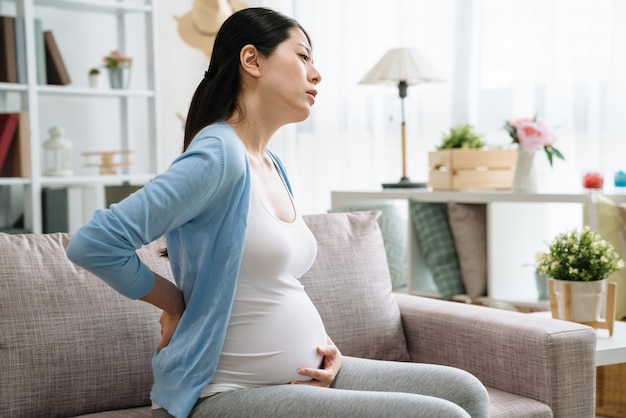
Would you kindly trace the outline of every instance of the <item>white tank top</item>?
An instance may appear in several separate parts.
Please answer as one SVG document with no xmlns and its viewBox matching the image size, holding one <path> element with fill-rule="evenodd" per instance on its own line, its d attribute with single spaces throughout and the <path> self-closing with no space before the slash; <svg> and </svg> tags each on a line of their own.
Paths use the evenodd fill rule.
<svg viewBox="0 0 626 418">
<path fill-rule="evenodd" d="M 297 211 L 295 221 L 291 223 L 283 222 L 272 215 L 256 193 L 253 179 L 251 189 L 247 231 L 244 250 L 235 298 L 223 348 L 214 378 L 202 393 L 201 397 L 229 390 L 287 383 L 294 380 L 309 380 L 306 376 L 298 374 L 297 370 L 302 367 L 320 367 L 323 358 L 315 351 L 318 346 L 326 344 L 326 332 L 318 312 L 298 279 L 310 268 L 316 257 L 317 245 L 313 235 Z"/>
</svg>

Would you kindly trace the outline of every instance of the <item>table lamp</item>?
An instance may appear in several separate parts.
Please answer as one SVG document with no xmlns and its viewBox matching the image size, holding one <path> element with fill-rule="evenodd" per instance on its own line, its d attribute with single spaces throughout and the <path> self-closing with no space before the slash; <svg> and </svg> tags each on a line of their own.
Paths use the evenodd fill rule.
<svg viewBox="0 0 626 418">
<path fill-rule="evenodd" d="M 422 52 L 414 48 L 395 48 L 388 51 L 360 81 L 359 84 L 390 84 L 398 86 L 401 103 L 401 128 L 402 150 L 402 177 L 398 183 L 383 183 L 383 188 L 408 188 L 427 187 L 425 182 L 412 182 L 407 175 L 406 130 L 404 103 L 404 99 L 407 95 L 408 85 L 444 81 L 439 71 Z"/>
</svg>

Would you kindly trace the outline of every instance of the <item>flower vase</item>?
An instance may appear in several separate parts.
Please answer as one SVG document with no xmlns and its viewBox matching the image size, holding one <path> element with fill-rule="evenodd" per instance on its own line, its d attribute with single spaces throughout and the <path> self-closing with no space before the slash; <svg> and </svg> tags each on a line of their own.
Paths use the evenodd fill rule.
<svg viewBox="0 0 626 418">
<path fill-rule="evenodd" d="M 113 89 L 125 89 L 129 87 L 131 70 L 130 66 L 122 66 L 118 67 L 112 68 L 107 68 L 109 76 L 110 86 Z"/>
<path fill-rule="evenodd" d="M 517 164 L 515 170 L 512 188 L 513 191 L 522 192 L 536 192 L 538 187 L 537 175 L 535 165 L 535 156 L 536 152 L 530 152 L 520 147 L 518 150 Z"/>
<path fill-rule="evenodd" d="M 575 322 L 595 322 L 600 321 L 603 304 L 604 295 L 606 291 L 606 279 L 588 282 L 582 281 L 571 281 L 554 279 L 554 290 L 558 307 L 559 318 L 565 319 L 565 299 L 564 284 L 570 284 L 570 290 L 571 320 Z"/>
</svg>

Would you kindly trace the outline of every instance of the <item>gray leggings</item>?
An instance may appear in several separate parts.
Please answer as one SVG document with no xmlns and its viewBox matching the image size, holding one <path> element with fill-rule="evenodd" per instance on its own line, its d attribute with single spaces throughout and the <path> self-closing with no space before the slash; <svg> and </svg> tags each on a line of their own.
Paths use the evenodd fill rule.
<svg viewBox="0 0 626 418">
<path fill-rule="evenodd" d="M 489 414 L 489 400 L 486 390 L 480 381 L 470 374 L 458 369 L 437 365 L 370 360 L 344 356 L 341 369 L 331 389 L 300 385 L 281 385 L 224 392 L 199 400 L 189 418 L 228 417 L 244 418 L 287 417 L 441 417 L 449 418 L 458 417 L 487 418 Z M 152 410 L 152 418 L 167 418 L 172 417 L 164 409 Z"/>
</svg>

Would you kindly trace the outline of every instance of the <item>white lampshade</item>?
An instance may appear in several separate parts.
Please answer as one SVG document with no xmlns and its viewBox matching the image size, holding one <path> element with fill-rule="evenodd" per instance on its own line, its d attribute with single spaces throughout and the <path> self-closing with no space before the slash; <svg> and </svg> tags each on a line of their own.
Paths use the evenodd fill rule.
<svg viewBox="0 0 626 418">
<path fill-rule="evenodd" d="M 359 84 L 385 84 L 396 85 L 401 81 L 405 81 L 407 85 L 412 85 L 422 83 L 436 82 L 444 80 L 440 70 L 420 51 L 415 48 L 396 48 L 388 50 L 385 54 L 367 74 L 360 80 Z"/>
</svg>

